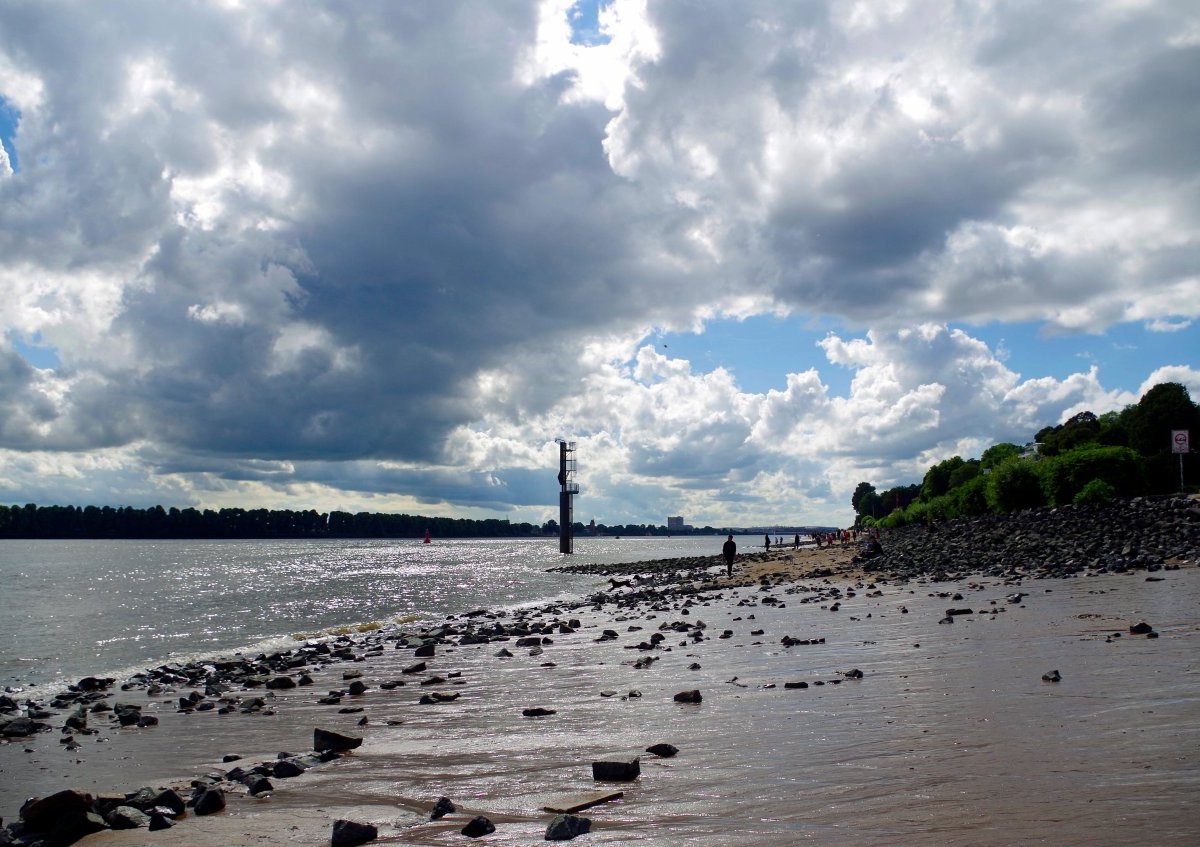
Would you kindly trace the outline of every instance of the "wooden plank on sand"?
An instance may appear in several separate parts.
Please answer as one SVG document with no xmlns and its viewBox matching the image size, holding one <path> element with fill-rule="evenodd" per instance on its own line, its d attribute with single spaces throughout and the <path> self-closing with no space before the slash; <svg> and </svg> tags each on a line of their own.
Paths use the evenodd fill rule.
<svg viewBox="0 0 1200 847">
<path fill-rule="evenodd" d="M 552 802 L 543 807 L 544 811 L 556 814 L 572 814 L 600 804 L 623 798 L 623 791 L 606 791 L 575 795 L 570 795 Z"/>
</svg>

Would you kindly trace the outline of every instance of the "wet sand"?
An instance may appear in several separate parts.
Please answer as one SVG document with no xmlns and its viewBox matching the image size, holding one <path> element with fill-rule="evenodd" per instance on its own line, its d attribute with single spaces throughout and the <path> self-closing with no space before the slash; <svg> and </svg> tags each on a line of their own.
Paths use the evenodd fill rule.
<svg viewBox="0 0 1200 847">
<path fill-rule="evenodd" d="M 526 844 L 542 841 L 553 798 L 613 787 L 625 796 L 581 813 L 594 823 L 583 844 L 705 845 L 819 843 L 825 845 L 941 844 L 1190 845 L 1200 842 L 1200 820 L 1192 808 L 1200 786 L 1200 571 L 1193 564 L 1174 571 L 1004 582 L 975 576 L 948 583 L 871 581 L 850 569 L 851 549 L 787 551 L 740 567 L 731 582 L 715 560 L 699 595 L 667 592 L 660 602 L 633 607 L 560 604 L 542 619 L 581 619 L 575 634 L 554 634 L 539 656 L 510 642 L 440 647 L 423 674 L 401 675 L 417 659 L 386 641 L 378 654 L 313 671 L 315 686 L 274 692 L 271 715 L 175 713 L 176 692 L 151 699 L 144 691 L 118 692 L 113 699 L 139 702 L 162 723 L 147 729 L 106 729 L 68 754 L 55 731 L 0 746 L 0 811 L 8 822 L 23 798 L 69 787 L 103 793 L 179 783 L 201 773 L 227 771 L 222 754 L 242 754 L 242 767 L 311 749 L 314 726 L 364 737 L 362 748 L 293 779 L 277 779 L 269 797 L 230 792 L 224 813 L 183 819 L 171 830 L 104 832 L 78 842 L 85 845 L 328 844 L 333 821 L 342 818 L 375 824 L 382 843 L 425 845 L 465 843 L 458 831 L 473 815 L 484 814 L 498 827 L 487 844 Z M 633 783 L 594 783 L 590 762 L 641 755 L 641 776 Z M 330 690 L 344 688 L 344 671 L 360 670 L 370 690 L 332 707 L 315 702 Z M 443 794 L 459 805 L 459 812 L 431 823 L 428 810 Z M 451 704 L 418 705 L 419 696 L 433 690 L 462 694 Z M 643 750 L 662 741 L 679 747 L 678 756 L 661 760 Z M 1161 637 L 1130 636 L 1129 625 L 1149 621 Z M 701 704 L 674 703 L 675 692 L 701 690 Z M 707 624 L 698 643 L 673 626 Z M 667 637 L 655 650 L 635 649 L 657 631 Z M 557 714 L 526 719 L 521 710 L 541 706 Z M 377 683 L 400 677 L 408 684 L 387 692 Z M 941 625 L 948 608 L 974 610 Z M 784 646 L 784 637 L 825 643 Z M 1049 670 L 1061 671 L 1060 683 L 1042 681 Z M 421 686 L 437 673 L 446 683 Z M 596 641 L 606 628 L 619 637 Z"/>
</svg>

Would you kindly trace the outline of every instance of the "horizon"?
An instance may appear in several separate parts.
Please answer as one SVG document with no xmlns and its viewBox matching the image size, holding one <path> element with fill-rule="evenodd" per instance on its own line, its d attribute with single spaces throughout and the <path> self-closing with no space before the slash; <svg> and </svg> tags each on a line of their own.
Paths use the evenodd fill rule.
<svg viewBox="0 0 1200 847">
<path fill-rule="evenodd" d="M 1200 210 L 1193 88 L 1200 71 L 1200 10 L 1178 0 L 996 8 L 938 0 L 908 6 L 748 3 L 699 7 L 681 0 L 531 0 L 487 7 L 459 2 L 331 9 L 316 17 L 288 4 L 67 3 L 0 6 L 0 280 L 9 296 L 0 311 L 0 501 L 367 512 L 542 524 L 557 517 L 556 437 L 577 442 L 580 523 L 641 524 L 682 514 L 691 525 L 746 526 L 808 514 L 815 525 L 850 526 L 854 487 L 918 484 L 928 467 L 956 455 L 972 460 L 996 442 L 1022 443 L 1081 411 L 1118 412 L 1160 382 L 1178 382 L 1200 399 Z"/>
</svg>

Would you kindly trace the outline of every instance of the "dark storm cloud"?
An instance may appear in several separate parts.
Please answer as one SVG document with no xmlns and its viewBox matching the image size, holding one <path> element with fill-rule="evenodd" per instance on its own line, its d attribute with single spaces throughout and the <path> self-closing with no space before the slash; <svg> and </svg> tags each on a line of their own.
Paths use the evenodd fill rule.
<svg viewBox="0 0 1200 847">
<path fill-rule="evenodd" d="M 20 171 L 0 173 L 1 386 L 0 449 L 113 452 L 200 492 L 323 490 L 372 498 L 400 492 L 422 500 L 499 510 L 545 503 L 539 446 L 565 430 L 594 440 L 593 491 L 605 507 L 661 509 L 668 493 L 695 508 L 710 495 L 761 503 L 783 484 L 802 498 L 833 490 L 804 450 L 851 461 L 900 460 L 948 444 L 949 432 L 1013 431 L 1064 404 L 1106 396 L 1094 380 L 1022 386 L 987 349 L 928 322 L 1030 320 L 1073 329 L 1196 312 L 1195 109 L 1198 25 L 1186 4 L 905 4 L 656 2 L 613 6 L 615 25 L 590 53 L 568 42 L 547 46 L 536 2 L 177 4 L 19 2 L 0 7 L 0 96 L 19 117 Z M 728 375 L 691 373 L 687 363 L 633 352 L 647 332 L 771 310 L 830 315 L 889 330 L 844 355 L 858 376 L 843 406 L 827 397 L 817 375 L 771 396 L 742 394 Z M 38 336 L 62 364 L 42 371 L 21 360 L 11 340 Z M 109 470 L 107 479 L 126 482 L 136 471 Z"/>
</svg>

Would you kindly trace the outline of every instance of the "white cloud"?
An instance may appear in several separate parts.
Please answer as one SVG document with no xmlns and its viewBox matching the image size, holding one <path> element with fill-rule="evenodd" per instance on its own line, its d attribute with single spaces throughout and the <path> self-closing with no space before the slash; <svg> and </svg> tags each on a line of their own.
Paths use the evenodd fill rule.
<svg viewBox="0 0 1200 847">
<path fill-rule="evenodd" d="M 694 524 L 807 516 L 842 523 L 856 482 L 907 482 L 931 460 L 980 449 L 991 437 L 1017 441 L 1083 407 L 1101 412 L 1136 399 L 1130 389 L 1102 385 L 1099 371 L 1024 378 L 1005 365 L 1012 353 L 956 328 L 1015 321 L 1095 334 L 1122 323 L 1188 336 L 1200 308 L 1200 252 L 1194 81 L 1200 70 L 1196 11 L 1184 2 L 1049 4 L 691 2 L 615 0 L 601 10 L 602 44 L 571 44 L 568 0 L 521 3 L 342 5 L 314 15 L 291 4 L 143 4 L 136 15 L 82 2 L 0 8 L 0 95 L 21 113 L 19 173 L 0 158 L 0 377 L 6 390 L 0 449 L 61 458 L 64 469 L 39 482 L 32 465 L 17 463 L 5 491 L 138 499 L 168 494 L 197 502 L 430 503 L 447 512 L 547 513 L 542 470 L 556 435 L 575 435 L 598 518 L 644 521 L 683 511 Z M 739 387 L 736 367 L 704 366 L 645 344 L 659 330 L 701 331 L 708 320 L 772 313 L 840 327 L 819 343 L 831 368 L 853 373 L 848 391 L 834 391 L 824 367 L 783 373 L 766 394 Z M 56 351 L 60 367 L 31 369 L 11 344 L 36 338 Z M 1196 383 L 1187 356 L 1154 371 Z M 89 466 L 89 449 L 120 467 Z"/>
</svg>

